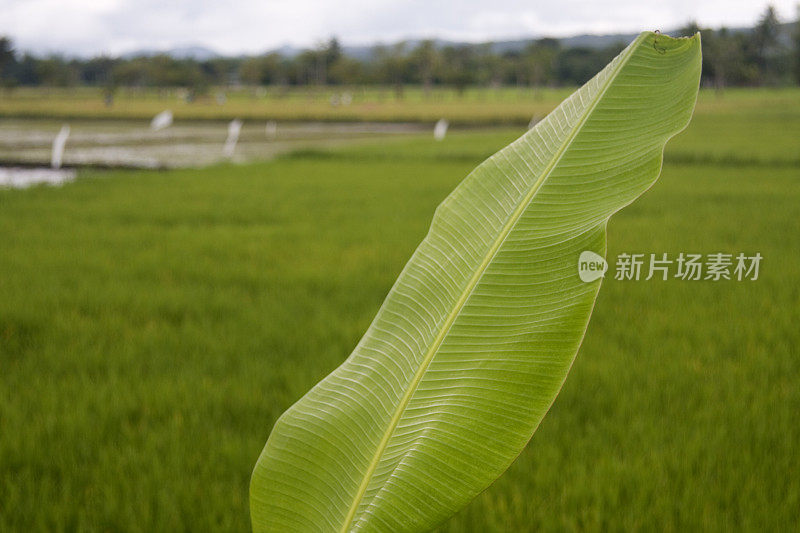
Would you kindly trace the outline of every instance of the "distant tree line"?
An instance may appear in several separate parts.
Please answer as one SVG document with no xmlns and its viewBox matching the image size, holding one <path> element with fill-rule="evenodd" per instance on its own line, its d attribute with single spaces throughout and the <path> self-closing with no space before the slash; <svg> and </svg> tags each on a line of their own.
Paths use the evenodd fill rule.
<svg viewBox="0 0 800 533">
<path fill-rule="evenodd" d="M 438 46 L 430 39 L 411 46 L 406 43 L 375 47 L 368 59 L 356 59 L 345 54 L 337 39 L 290 57 L 277 53 L 239 58 L 179 59 L 166 55 L 125 58 L 101 56 L 88 59 L 70 59 L 59 56 L 37 57 L 30 54 L 17 54 L 9 38 L 0 37 L 0 82 L 4 87 L 27 86 L 99 86 L 111 93 L 118 87 L 184 87 L 199 94 L 212 86 L 246 85 L 262 86 L 391 85 L 401 97 L 404 85 L 417 84 L 428 90 L 435 86 L 450 86 L 462 91 L 469 86 L 568 86 L 582 84 L 609 62 L 627 43 L 619 43 L 604 48 L 564 47 L 557 39 L 546 38 L 531 41 L 521 49 L 497 53 L 491 44 Z M 693 22 L 679 32 L 685 36 L 701 30 L 703 41 L 703 84 L 714 87 L 739 86 L 787 85 L 800 83 L 800 21 L 782 26 L 773 8 L 769 6 L 751 31 L 701 29 Z"/>
</svg>

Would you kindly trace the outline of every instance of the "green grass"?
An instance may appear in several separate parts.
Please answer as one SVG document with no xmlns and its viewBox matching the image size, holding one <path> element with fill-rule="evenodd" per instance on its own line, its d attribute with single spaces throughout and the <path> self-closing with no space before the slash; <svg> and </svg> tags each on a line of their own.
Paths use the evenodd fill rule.
<svg viewBox="0 0 800 533">
<path fill-rule="evenodd" d="M 532 116 L 546 114 L 575 89 L 539 89 L 535 91 L 529 88 L 469 89 L 462 94 L 452 89 L 436 88 L 426 97 L 420 87 L 407 87 L 398 99 L 393 88 L 310 87 L 290 89 L 284 92 L 274 88 L 262 93 L 255 89 L 216 89 L 190 103 L 186 103 L 177 89 L 123 89 L 116 95 L 113 106 L 107 107 L 104 102 L 102 90 L 87 88 L 66 89 L 44 88 L 22 88 L 0 94 L 0 117 L 79 119 L 149 119 L 164 109 L 172 109 L 176 120 L 227 120 L 238 118 L 246 120 L 432 122 L 444 117 L 457 124 L 492 124 L 505 123 L 528 124 Z M 337 98 L 345 92 L 352 96 L 351 105 L 331 105 L 331 97 Z M 223 105 L 218 104 L 215 97 L 216 92 L 225 92 L 227 98 Z"/>
<path fill-rule="evenodd" d="M 546 88 L 534 89 L 526 87 L 469 88 L 462 94 L 450 88 L 435 87 L 427 97 L 420 87 L 406 87 L 402 99 L 397 99 L 393 88 L 357 87 L 324 87 L 294 88 L 284 92 L 273 87 L 262 92 L 252 88 L 236 89 L 215 89 L 191 103 L 184 102 L 178 89 L 120 89 L 111 108 L 104 105 L 103 90 L 83 87 L 70 89 L 44 88 L 20 88 L 0 93 L 0 117 L 43 118 L 64 120 L 85 119 L 150 119 L 163 109 L 172 109 L 176 120 L 229 120 L 235 118 L 247 120 L 310 121 L 361 121 L 434 122 L 443 117 L 458 125 L 491 125 L 504 124 L 527 125 L 533 116 L 544 116 L 572 92 L 575 88 Z M 701 89 L 698 105 L 698 114 L 750 111 L 774 113 L 796 112 L 800 107 L 800 87 L 776 89 L 730 89 L 722 93 Z M 352 94 L 352 105 L 331 106 L 331 97 L 345 92 Z M 215 97 L 216 92 L 226 92 L 227 98 L 223 105 L 218 104 Z"/>
<path fill-rule="evenodd" d="M 440 144 L 421 138 L 331 152 L 306 152 L 260 164 L 162 172 L 83 172 L 76 184 L 0 193 L 0 531 L 244 531 L 248 529 L 248 478 L 276 417 L 349 354 L 427 228 L 436 205 L 482 159 L 518 135 L 519 130 L 456 132 Z M 800 262 L 800 175 L 796 140 L 800 122 L 796 106 L 781 115 L 766 103 L 699 111 L 691 128 L 668 146 L 663 177 L 644 197 L 611 219 L 608 257 L 624 252 L 762 252 L 762 277 L 756 282 L 615 281 L 610 275 L 604 283 L 581 351 L 563 390 L 527 449 L 502 478 L 445 526 L 442 531 L 787 530 L 796 527 L 800 496 L 800 353 Z"/>
</svg>

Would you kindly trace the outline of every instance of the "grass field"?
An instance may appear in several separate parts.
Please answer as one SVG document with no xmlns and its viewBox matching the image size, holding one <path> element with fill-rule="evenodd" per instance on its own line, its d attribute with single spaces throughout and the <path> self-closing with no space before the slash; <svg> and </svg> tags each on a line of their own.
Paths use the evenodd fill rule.
<svg viewBox="0 0 800 533">
<path fill-rule="evenodd" d="M 305 151 L 267 163 L 160 172 L 83 171 L 77 182 L 59 189 L 0 190 L 0 531 L 245 531 L 249 529 L 248 486 L 250 472 L 276 417 L 349 354 L 428 226 L 435 207 L 479 161 L 521 133 L 519 128 L 455 132 L 440 144 L 423 137 L 332 151 Z M 758 281 L 619 281 L 606 277 L 587 334 L 567 384 L 527 448 L 504 476 L 447 524 L 441 531 L 785 531 L 797 528 L 800 505 L 800 327 L 800 152 L 800 103 L 743 93 L 720 102 L 705 94 L 690 129 L 668 145 L 663 174 L 653 190 L 611 219 L 608 235 L 610 259 L 622 252 L 760 252 L 764 258 Z"/>
<path fill-rule="evenodd" d="M 527 125 L 533 116 L 543 117 L 575 88 L 539 89 L 506 87 L 497 89 L 479 88 L 468 89 L 462 94 L 450 88 L 436 88 L 427 96 L 418 86 L 404 89 L 402 100 L 397 98 L 392 88 L 355 87 L 317 88 L 293 88 L 286 92 L 274 89 L 260 91 L 253 88 L 214 90 L 190 103 L 186 102 L 180 90 L 122 89 L 116 94 L 113 106 L 105 106 L 101 89 L 83 88 L 66 89 L 44 88 L 20 88 L 0 93 L 0 117 L 60 119 L 150 119 L 163 109 L 172 109 L 176 120 L 226 120 L 331 121 L 434 122 L 443 117 L 457 125 Z M 697 113 L 737 113 L 749 110 L 770 113 L 782 113 L 788 108 L 797 110 L 800 90 L 796 88 L 766 89 L 729 89 L 722 93 L 701 89 Z M 351 105 L 331 105 L 331 97 L 340 98 L 345 92 L 353 98 Z M 219 104 L 214 96 L 218 93 L 226 95 L 224 104 Z"/>
</svg>

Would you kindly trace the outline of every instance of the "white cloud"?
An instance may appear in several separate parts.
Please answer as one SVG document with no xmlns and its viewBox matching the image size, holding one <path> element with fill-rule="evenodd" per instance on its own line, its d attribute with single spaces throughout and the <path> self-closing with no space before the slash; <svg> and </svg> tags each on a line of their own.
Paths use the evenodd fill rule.
<svg viewBox="0 0 800 533">
<path fill-rule="evenodd" d="M 0 0 L 0 34 L 11 35 L 19 48 L 72 54 L 117 53 L 146 48 L 158 49 L 190 45 L 204 45 L 226 54 L 259 52 L 285 44 L 309 46 L 336 34 L 344 43 L 388 42 L 409 37 L 436 37 L 473 41 L 543 35 L 562 36 L 579 33 L 635 32 L 644 29 L 672 29 L 696 18 L 702 25 L 751 26 L 767 3 L 750 0 L 678 0 L 644 3 L 639 0 L 614 0 L 604 3 L 587 0 L 536 1 L 528 0 L 452 0 L 441 2 L 429 0 L 266 0 L 245 0 L 230 4 L 207 0 Z M 784 20 L 795 19 L 795 0 L 773 1 Z"/>
</svg>

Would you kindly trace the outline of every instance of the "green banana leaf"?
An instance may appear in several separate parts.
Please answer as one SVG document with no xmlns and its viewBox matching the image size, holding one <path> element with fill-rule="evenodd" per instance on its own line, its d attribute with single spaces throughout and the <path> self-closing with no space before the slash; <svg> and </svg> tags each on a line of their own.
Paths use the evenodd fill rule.
<svg viewBox="0 0 800 533">
<path fill-rule="evenodd" d="M 429 233 L 409 260 L 364 336 L 346 361 L 292 406 L 277 421 L 253 472 L 250 497 L 253 529 L 257 532 L 425 531 L 435 527 L 460 509 L 501 475 L 526 445 L 560 390 L 582 340 L 602 280 L 585 283 L 578 276 L 578 259 L 583 250 L 605 255 L 606 224 L 610 216 L 646 191 L 659 176 L 665 142 L 688 124 L 696 99 L 701 65 L 700 36 L 680 39 L 645 31 L 599 73 L 526 134 L 479 165 L 436 210 Z"/>
</svg>

